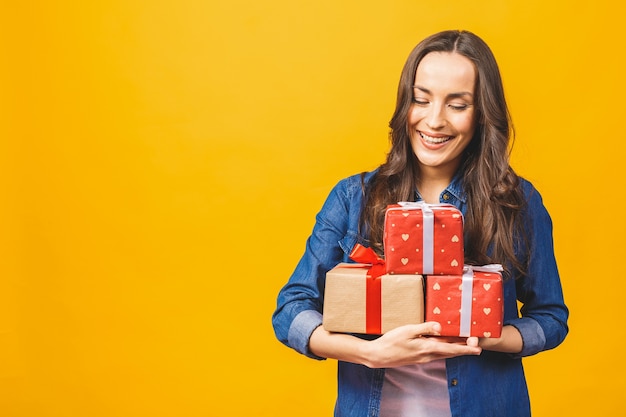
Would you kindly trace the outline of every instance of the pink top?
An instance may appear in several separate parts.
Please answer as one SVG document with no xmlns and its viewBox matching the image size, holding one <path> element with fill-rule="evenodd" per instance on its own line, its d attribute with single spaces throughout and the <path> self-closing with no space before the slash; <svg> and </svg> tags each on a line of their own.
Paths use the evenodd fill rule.
<svg viewBox="0 0 626 417">
<path fill-rule="evenodd" d="M 445 360 L 437 360 L 425 364 L 417 365 L 411 365 L 395 368 L 386 369 L 382 392 L 379 417 L 451 417 L 446 371 Z"/>
</svg>

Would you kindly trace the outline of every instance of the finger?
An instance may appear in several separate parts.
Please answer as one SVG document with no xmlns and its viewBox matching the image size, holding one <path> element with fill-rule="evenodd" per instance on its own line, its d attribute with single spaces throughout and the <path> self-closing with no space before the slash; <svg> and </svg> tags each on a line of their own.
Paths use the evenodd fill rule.
<svg viewBox="0 0 626 417">
<path fill-rule="evenodd" d="M 429 338 L 430 348 L 432 352 L 437 354 L 453 356 L 466 355 L 477 355 L 481 353 L 482 349 L 478 346 L 473 346 L 471 343 L 476 343 L 477 345 L 477 340 L 471 341 L 470 344 L 464 343 L 443 343 L 436 340 L 439 338 Z"/>
<path fill-rule="evenodd" d="M 424 336 L 439 336 L 441 329 L 441 325 L 436 322 L 424 322 L 426 323 L 404 325 L 396 328 L 386 333 L 382 336 L 389 338 L 396 337 L 392 335 L 400 336 L 413 339 L 418 338 Z"/>
<path fill-rule="evenodd" d="M 463 356 L 467 355 L 476 356 L 481 354 L 482 350 L 480 347 L 473 347 L 465 346 L 461 345 L 449 344 L 447 348 L 436 351 L 432 353 L 438 356 L 447 358 L 452 357 Z"/>
<path fill-rule="evenodd" d="M 466 342 L 467 346 L 474 347 L 478 347 L 479 345 L 479 341 L 478 337 L 468 337 Z"/>
<path fill-rule="evenodd" d="M 436 336 L 440 335 L 441 329 L 441 325 L 437 322 L 426 322 L 420 324 L 414 325 L 410 325 L 410 329 L 415 334 L 419 336 L 428 336 L 426 335 Z"/>
<path fill-rule="evenodd" d="M 454 343 L 459 344 L 466 345 L 467 338 L 463 337 L 449 336 L 433 336 L 432 339 L 438 342 L 447 343 Z"/>
</svg>

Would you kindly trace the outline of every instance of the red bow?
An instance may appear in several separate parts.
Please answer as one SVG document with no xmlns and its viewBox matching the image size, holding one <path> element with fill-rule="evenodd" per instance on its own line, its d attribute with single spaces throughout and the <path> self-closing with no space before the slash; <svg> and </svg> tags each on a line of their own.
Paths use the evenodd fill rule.
<svg viewBox="0 0 626 417">
<path fill-rule="evenodd" d="M 385 260 L 379 257 L 373 249 L 369 248 L 357 243 L 353 248 L 349 256 L 353 260 L 356 262 L 370 264 L 371 266 L 368 272 L 368 276 L 371 276 L 372 278 L 376 278 L 386 273 L 385 266 Z"/>
</svg>

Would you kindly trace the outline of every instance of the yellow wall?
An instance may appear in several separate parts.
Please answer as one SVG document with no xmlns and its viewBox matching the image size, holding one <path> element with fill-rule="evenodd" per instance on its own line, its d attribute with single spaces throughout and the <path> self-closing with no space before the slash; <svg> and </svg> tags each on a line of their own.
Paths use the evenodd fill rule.
<svg viewBox="0 0 626 417">
<path fill-rule="evenodd" d="M 391 1 L 116 0 L 76 2 L 59 0 L 4 4 L 0 24 L 0 415 L 9 417 L 146 416 L 330 416 L 335 388 L 335 362 L 312 362 L 277 343 L 269 322 L 276 296 L 300 256 L 315 215 L 331 186 L 344 176 L 378 166 L 387 150 L 387 129 L 402 63 L 416 42 L 434 31 L 456 27 L 475 31 L 489 43 L 499 59 L 518 134 L 513 161 L 515 168 L 538 186 L 555 221 L 556 249 L 568 304 L 572 311 L 570 336 L 560 348 L 525 360 L 535 416 L 613 415 L 626 407 L 621 307 L 626 287 L 624 276 L 624 171 L 624 49 L 622 35 L 624 5 L 608 0 L 586 1 Z"/>
</svg>

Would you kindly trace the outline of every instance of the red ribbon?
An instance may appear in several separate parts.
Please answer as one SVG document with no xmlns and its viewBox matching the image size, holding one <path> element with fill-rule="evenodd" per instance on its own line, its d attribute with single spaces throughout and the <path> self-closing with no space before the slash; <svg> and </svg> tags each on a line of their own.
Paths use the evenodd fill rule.
<svg viewBox="0 0 626 417">
<path fill-rule="evenodd" d="M 381 280 L 379 277 L 385 274 L 385 261 L 376 254 L 374 250 L 357 243 L 353 248 L 349 256 L 353 260 L 360 263 L 370 264 L 367 274 L 366 283 L 366 333 L 371 334 L 382 334 L 382 293 Z"/>
</svg>

